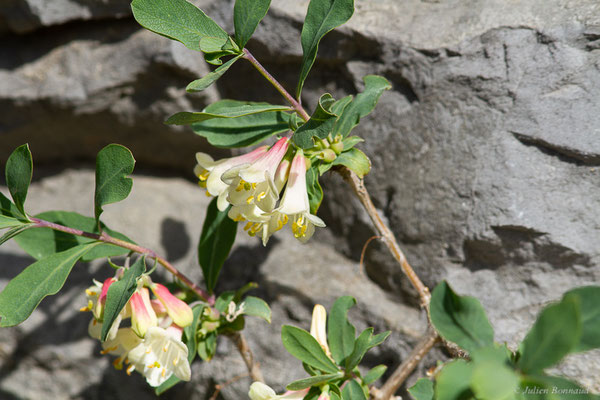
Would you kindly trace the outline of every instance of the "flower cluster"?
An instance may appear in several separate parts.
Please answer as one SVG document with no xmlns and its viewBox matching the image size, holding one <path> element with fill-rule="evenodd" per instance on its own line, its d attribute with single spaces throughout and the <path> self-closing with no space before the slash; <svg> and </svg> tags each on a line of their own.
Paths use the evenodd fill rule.
<svg viewBox="0 0 600 400">
<path fill-rule="evenodd" d="M 113 365 L 118 369 L 122 369 L 125 363 L 128 375 L 135 370 L 145 376 L 148 383 L 155 388 L 174 375 L 181 380 L 189 381 L 191 377 L 187 346 L 182 342 L 182 329 L 192 323 L 193 315 L 191 308 L 184 302 L 177 298 L 163 285 L 151 282 L 148 276 L 138 281 L 138 287 L 111 327 L 106 339 L 102 344 L 102 353 L 116 355 Z M 100 340 L 107 293 L 110 285 L 117 281 L 117 278 L 109 278 L 102 283 L 95 281 L 93 286 L 87 289 L 88 304 L 80 311 L 91 311 L 94 315 L 89 325 L 89 335 Z M 122 321 L 131 318 L 131 327 L 120 327 Z M 151 300 L 148 286 L 156 298 Z"/>
<path fill-rule="evenodd" d="M 205 153 L 196 153 L 197 163 L 194 172 L 199 179 L 200 185 L 206 188 L 207 194 L 217 197 L 217 206 L 220 211 L 226 210 L 228 206 L 232 206 L 228 214 L 230 218 L 236 221 L 246 221 L 245 229 L 250 236 L 260 235 L 265 246 L 273 233 L 281 229 L 290 221 L 294 236 L 304 243 L 314 234 L 314 226 L 325 227 L 324 222 L 318 217 L 310 213 L 310 207 L 306 182 L 307 163 L 302 150 L 297 150 L 290 163 L 289 138 L 281 138 L 272 147 L 262 146 L 249 153 L 239 156 L 215 161 Z M 280 193 L 285 189 L 280 200 Z"/>
</svg>

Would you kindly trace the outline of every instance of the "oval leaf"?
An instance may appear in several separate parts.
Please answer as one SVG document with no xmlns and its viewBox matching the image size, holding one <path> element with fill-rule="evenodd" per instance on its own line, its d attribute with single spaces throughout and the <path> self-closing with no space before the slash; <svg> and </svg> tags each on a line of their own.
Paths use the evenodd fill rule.
<svg viewBox="0 0 600 400">
<path fill-rule="evenodd" d="M 349 380 L 342 390 L 342 400 L 367 400 L 367 399 L 363 390 L 359 383 L 354 380 Z"/>
<path fill-rule="evenodd" d="M 372 327 L 364 330 L 355 341 L 352 353 L 347 357 L 345 364 L 345 369 L 349 371 L 353 370 L 360 362 L 366 353 L 369 349 L 369 344 L 372 338 L 372 334 L 374 329 Z"/>
<path fill-rule="evenodd" d="M 355 148 L 351 148 L 351 149 L 340 154 L 332 163 L 332 165 L 342 165 L 346 167 L 355 173 L 358 177 L 362 179 L 365 175 L 369 173 L 371 168 L 371 163 L 369 158 L 360 150 Z"/>
<path fill-rule="evenodd" d="M 472 364 L 468 363 L 465 360 L 459 359 L 446 364 L 436 377 L 435 390 L 436 400 L 446 400 L 469 399 L 474 398 L 470 388 L 470 382 L 473 372 L 473 368 Z"/>
<path fill-rule="evenodd" d="M 330 134 L 336 120 L 337 116 L 329 110 L 334 101 L 332 96 L 327 93 L 322 95 L 315 110 L 308 121 L 297 129 L 292 138 L 295 144 L 303 149 L 308 149 L 314 146 L 314 142 L 313 137 L 324 139 Z"/>
<path fill-rule="evenodd" d="M 104 148 L 98 153 L 96 161 L 95 213 L 96 221 L 99 221 L 100 214 L 103 212 L 102 206 L 124 200 L 129 194 L 132 188 L 133 182 L 131 178 L 127 177 L 133 172 L 135 161 L 131 152 L 126 147 L 116 144 L 110 144 Z"/>
<path fill-rule="evenodd" d="M 337 373 L 321 375 L 314 376 L 307 378 L 295 381 L 286 386 L 287 390 L 295 391 L 305 389 L 313 386 L 317 386 L 327 382 L 341 378 L 343 375 L 342 371 Z"/>
<path fill-rule="evenodd" d="M 271 323 L 271 310 L 268 304 L 263 300 L 259 298 L 252 296 L 247 296 L 244 300 L 242 304 L 243 308 L 243 313 L 247 315 L 258 317 L 263 319 L 269 323 Z"/>
<path fill-rule="evenodd" d="M 235 41 L 241 49 L 244 47 L 256 29 L 259 23 L 265 16 L 270 6 L 271 0 L 236 0 L 234 8 Z"/>
<path fill-rule="evenodd" d="M 194 81 L 187 85 L 186 91 L 193 93 L 203 91 L 215 82 L 242 56 L 240 55 L 233 58 L 217 68 L 203 77 Z"/>
<path fill-rule="evenodd" d="M 282 328 L 282 341 L 285 348 L 290 354 L 307 364 L 319 370 L 329 373 L 334 373 L 338 372 L 338 368 L 327 356 L 315 338 L 311 336 L 308 332 L 296 327 L 284 325 Z"/>
<path fill-rule="evenodd" d="M 85 253 L 98 244 L 97 242 L 77 246 L 62 252 L 53 254 L 30 265 L 18 275 L 12 279 L 0 294 L 0 327 L 14 326 L 26 320 L 39 304 L 44 297 L 55 294 L 61 289 L 74 265 Z"/>
<path fill-rule="evenodd" d="M 579 300 L 581 314 L 582 332 L 580 340 L 576 348 L 572 350 L 573 352 L 585 351 L 600 347 L 600 286 L 588 286 L 574 289 L 566 293 L 564 297 L 577 297 Z"/>
<path fill-rule="evenodd" d="M 25 218 L 24 204 L 32 177 L 33 165 L 31 153 L 27 144 L 25 144 L 16 148 L 9 157 L 6 163 L 5 171 L 6 183 L 13 199 L 16 207 Z"/>
<path fill-rule="evenodd" d="M 296 93 L 299 99 L 306 78 L 315 60 L 317 53 L 320 40 L 330 31 L 348 21 L 353 14 L 354 10 L 354 0 L 311 0 L 309 5 L 301 34 L 301 41 L 303 52 L 303 57 L 300 75 Z"/>
<path fill-rule="evenodd" d="M 444 280 L 433 291 L 430 306 L 430 315 L 432 323 L 443 338 L 455 343 L 467 351 L 471 352 L 481 347 L 492 345 L 494 333 L 491 325 L 483 308 L 478 300 L 472 297 L 466 296 L 458 296 Z"/>
<path fill-rule="evenodd" d="M 432 400 L 434 395 L 433 381 L 425 378 L 420 378 L 413 386 L 408 389 L 408 391 L 413 399 L 417 400 Z"/>
<path fill-rule="evenodd" d="M 519 368 L 526 373 L 536 373 L 555 364 L 576 347 L 581 336 L 581 326 L 579 302 L 575 297 L 568 296 L 560 302 L 549 306 L 541 311 L 537 319 L 520 346 L 521 355 L 518 361 Z"/>
<path fill-rule="evenodd" d="M 356 332 L 355 328 L 349 321 L 347 317 L 348 310 L 357 304 L 355 298 L 348 296 L 342 296 L 335 301 L 328 316 L 327 327 L 327 334 L 328 342 L 332 356 L 337 363 L 340 363 L 353 352 Z"/>
<path fill-rule="evenodd" d="M 140 257 L 124 273 L 122 278 L 110 285 L 107 292 L 101 334 L 101 341 L 105 341 L 108 334 L 115 320 L 121 311 L 125 306 L 137 288 L 137 279 L 146 271 L 145 257 Z"/>
<path fill-rule="evenodd" d="M 37 228 L 29 230 L 16 238 L 15 240 L 22 249 L 34 258 L 39 259 L 46 257 L 50 255 L 76 246 L 82 244 L 94 242 L 94 239 L 84 237 L 53 230 L 49 228 Z M 50 211 L 38 214 L 34 217 L 87 232 L 98 234 L 98 226 L 94 218 L 87 217 L 74 212 L 60 211 Z M 129 250 L 113 245 L 102 243 L 89 251 L 82 257 L 82 261 L 89 261 L 100 258 L 117 256 L 127 254 Z M 116 238 L 131 243 L 135 243 L 123 234 L 110 230 L 101 224 L 103 231 Z"/>
<path fill-rule="evenodd" d="M 182 43 L 187 47 L 193 50 L 200 51 L 200 40 L 207 37 L 212 37 L 219 38 L 225 42 L 228 38 L 227 33 L 201 10 L 185 0 L 134 0 L 131 4 L 133 14 L 138 23 L 147 29 Z"/>
<path fill-rule="evenodd" d="M 488 361 L 481 363 L 476 363 L 471 379 L 471 389 L 478 398 L 489 400 L 499 400 L 510 399 L 518 389 L 519 379 L 515 371 L 502 362 Z"/>
<path fill-rule="evenodd" d="M 234 103 L 230 102 L 219 102 L 218 107 L 211 107 L 211 111 L 206 110 L 202 112 L 180 112 L 175 114 L 167 119 L 166 124 L 183 125 L 187 125 L 204 121 L 216 118 L 236 118 L 249 115 L 277 111 L 290 111 L 289 106 L 273 105 L 265 103 L 244 103 L 238 102 Z M 224 108 L 225 103 L 230 105 Z"/>
<path fill-rule="evenodd" d="M 366 385 L 370 385 L 379 379 L 386 372 L 387 368 L 387 366 L 383 365 L 378 365 L 370 370 L 364 375 L 363 380 L 363 381 Z"/>
<path fill-rule="evenodd" d="M 217 209 L 217 199 L 215 198 L 211 202 L 208 208 L 198 246 L 198 260 L 203 272 L 204 277 L 208 290 L 212 292 L 217 282 L 219 274 L 224 262 L 227 258 L 234 242 L 237 231 L 237 222 L 230 219 L 227 215 L 229 209 L 222 212 Z"/>
</svg>

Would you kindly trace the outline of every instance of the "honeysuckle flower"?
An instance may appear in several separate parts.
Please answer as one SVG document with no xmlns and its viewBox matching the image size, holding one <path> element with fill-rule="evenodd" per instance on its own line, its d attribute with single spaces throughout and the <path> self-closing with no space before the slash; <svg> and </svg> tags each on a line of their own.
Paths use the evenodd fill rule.
<svg viewBox="0 0 600 400">
<path fill-rule="evenodd" d="M 184 302 L 173 295 L 163 284 L 153 283 L 150 287 L 153 293 L 164 306 L 168 314 L 176 325 L 181 327 L 185 327 L 191 324 L 193 319 L 193 313 L 191 308 Z"/>
<path fill-rule="evenodd" d="M 94 285 L 85 290 L 88 302 L 88 304 L 84 307 L 80 308 L 80 311 L 92 311 L 93 316 L 88 326 L 88 334 L 93 338 L 100 340 L 102 328 L 103 309 L 106 299 L 106 295 L 108 288 L 115 280 L 112 278 L 108 278 L 102 284 L 94 280 Z M 106 339 L 114 339 L 122 319 L 125 318 L 126 310 L 122 310 L 112 324 Z"/>
<path fill-rule="evenodd" d="M 222 180 L 230 185 L 229 187 L 227 199 L 233 206 L 242 206 L 255 204 L 263 211 L 270 212 L 272 211 L 279 196 L 282 185 L 279 189 L 275 183 L 277 172 L 288 149 L 289 145 L 289 138 L 281 138 L 264 154 L 250 165 L 243 165 L 232 168 L 223 174 Z"/>
<path fill-rule="evenodd" d="M 222 177 L 223 173 L 235 167 L 251 164 L 267 152 L 268 146 L 262 146 L 249 153 L 240 156 L 214 161 L 210 155 L 200 152 L 196 154 L 197 164 L 193 171 L 200 181 L 200 185 L 207 188 L 207 193 L 218 198 L 217 205 L 220 211 L 224 211 L 228 207 L 227 196 L 227 189 L 230 187 L 228 183 L 223 182 Z"/>
<path fill-rule="evenodd" d="M 126 360 L 128 353 L 142 342 L 142 339 L 138 337 L 136 333 L 130 328 L 120 328 L 117 332 L 114 338 L 108 340 L 103 343 L 102 344 L 103 349 L 101 353 L 115 355 L 118 357 L 113 361 L 113 366 L 117 369 L 122 369 L 123 362 Z"/>
<path fill-rule="evenodd" d="M 317 341 L 321 346 L 327 356 L 331 358 L 331 353 L 327 341 L 327 334 L 326 330 L 327 314 L 326 309 L 322 305 L 318 304 L 314 306 L 313 310 L 310 333 Z"/>
<path fill-rule="evenodd" d="M 154 326 L 149 327 L 142 342 L 128 352 L 127 357 L 131 364 L 126 371 L 129 373 L 136 370 L 145 376 L 149 386 L 156 387 L 160 385 L 174 374 L 178 378 L 188 382 L 191 378 L 191 369 L 188 360 L 188 350 L 185 344 L 181 340 L 182 330 L 176 327 L 166 329 Z"/>
<path fill-rule="evenodd" d="M 273 389 L 267 385 L 261 382 L 254 382 L 250 387 L 248 394 L 251 400 L 277 400 L 281 399 L 290 400 L 300 400 L 304 398 L 308 392 L 309 388 L 297 391 L 289 391 L 281 395 L 277 395 Z"/>
<path fill-rule="evenodd" d="M 153 309 L 150 301 L 148 289 L 143 287 L 134 292 L 129 301 L 131 309 L 131 326 L 133 330 L 138 336 L 143 338 L 149 328 L 157 326 L 157 317 Z"/>
<path fill-rule="evenodd" d="M 287 185 L 279 207 L 275 211 L 272 216 L 272 221 L 269 226 L 269 230 L 274 229 L 279 229 L 288 222 L 288 218 L 292 220 L 292 229 L 294 236 L 302 242 L 306 242 L 314 234 L 314 226 L 324 227 L 325 223 L 318 217 L 310 213 L 310 207 L 306 183 L 306 161 L 303 154 L 303 150 L 299 149 L 293 159 L 292 162 Z"/>
</svg>

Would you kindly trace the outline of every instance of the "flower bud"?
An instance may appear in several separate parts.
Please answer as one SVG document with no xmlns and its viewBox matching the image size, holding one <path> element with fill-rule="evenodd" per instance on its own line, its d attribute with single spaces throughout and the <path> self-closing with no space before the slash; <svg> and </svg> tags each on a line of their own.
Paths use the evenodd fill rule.
<svg viewBox="0 0 600 400">
<path fill-rule="evenodd" d="M 326 325 L 327 317 L 326 309 L 322 305 L 316 304 L 313 310 L 311 328 L 310 333 L 317 341 L 320 344 L 324 351 L 328 356 L 331 356 L 327 341 Z"/>
<path fill-rule="evenodd" d="M 334 161 L 337 157 L 336 152 L 330 149 L 324 149 L 319 153 L 318 157 L 324 161 L 330 163 Z"/>
<path fill-rule="evenodd" d="M 107 278 L 103 283 L 100 295 L 96 304 L 95 310 L 94 311 L 94 315 L 97 319 L 101 320 L 103 319 L 104 307 L 106 300 L 108 290 L 111 284 L 117 281 L 113 278 Z"/>
<path fill-rule="evenodd" d="M 330 148 L 338 155 L 344 150 L 344 144 L 341 142 L 335 142 L 331 144 Z"/>
<path fill-rule="evenodd" d="M 176 325 L 183 327 L 190 325 L 193 320 L 193 313 L 191 308 L 184 302 L 176 297 L 162 284 L 153 284 L 151 287 L 152 291 L 164 306 L 168 314 Z"/>
<path fill-rule="evenodd" d="M 251 400 L 270 400 L 275 399 L 277 395 L 273 389 L 267 385 L 261 382 L 254 382 L 251 386 L 248 394 Z"/>
<path fill-rule="evenodd" d="M 149 296 L 149 291 L 145 288 L 140 288 L 132 296 L 129 301 L 131 308 L 132 315 L 131 318 L 131 327 L 138 336 L 143 338 L 149 327 L 157 326 L 157 317 L 152 307 Z"/>
</svg>

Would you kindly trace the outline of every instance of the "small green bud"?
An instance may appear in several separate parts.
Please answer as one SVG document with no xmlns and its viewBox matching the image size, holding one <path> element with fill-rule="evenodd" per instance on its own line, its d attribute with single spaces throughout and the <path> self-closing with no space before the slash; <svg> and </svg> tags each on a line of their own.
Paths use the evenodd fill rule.
<svg viewBox="0 0 600 400">
<path fill-rule="evenodd" d="M 217 310 L 212 308 L 206 307 L 208 308 L 205 308 L 203 313 L 207 320 L 212 321 L 219 321 L 220 317 L 220 312 Z"/>
<path fill-rule="evenodd" d="M 342 154 L 340 153 L 344 150 L 344 146 L 343 142 L 334 142 L 330 147 L 335 153 L 337 155 Z"/>
<path fill-rule="evenodd" d="M 220 323 L 218 321 L 214 322 L 204 321 L 201 326 L 201 333 L 202 331 L 205 335 L 210 332 L 217 330 L 220 325 Z"/>
<path fill-rule="evenodd" d="M 333 150 L 329 149 L 324 149 L 319 153 L 318 158 L 319 158 L 328 163 L 330 163 L 334 161 L 337 157 L 336 153 Z"/>
</svg>

